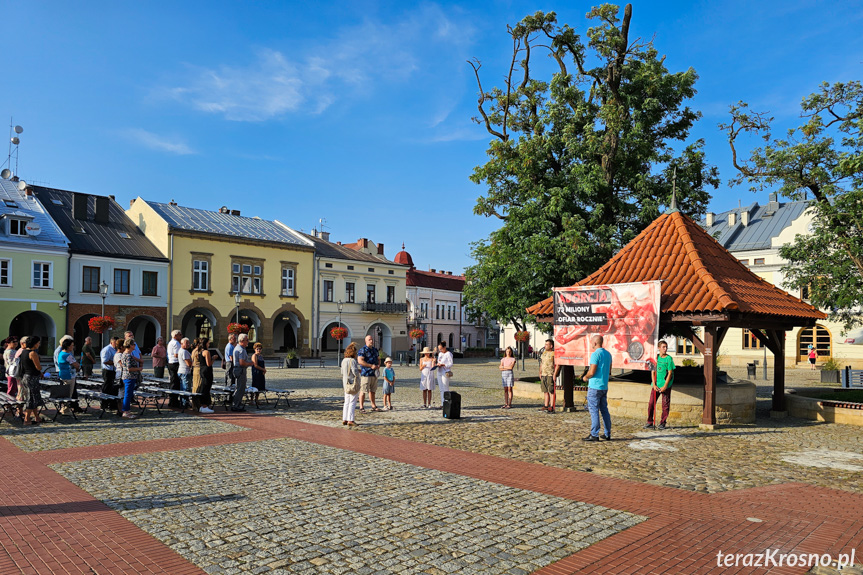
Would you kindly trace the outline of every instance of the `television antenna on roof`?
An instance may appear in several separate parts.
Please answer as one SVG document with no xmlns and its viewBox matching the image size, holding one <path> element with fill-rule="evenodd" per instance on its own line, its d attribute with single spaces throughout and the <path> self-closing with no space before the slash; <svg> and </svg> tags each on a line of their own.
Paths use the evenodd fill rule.
<svg viewBox="0 0 863 575">
<path fill-rule="evenodd" d="M 3 179 L 16 180 L 17 178 L 20 140 L 19 135 L 23 132 L 23 128 L 19 125 L 15 125 L 12 118 L 10 116 L 10 124 L 8 152 L 6 161 L 1 165 L 4 169 L 0 170 L 0 175 Z M 14 158 L 14 172 L 12 163 Z"/>
</svg>

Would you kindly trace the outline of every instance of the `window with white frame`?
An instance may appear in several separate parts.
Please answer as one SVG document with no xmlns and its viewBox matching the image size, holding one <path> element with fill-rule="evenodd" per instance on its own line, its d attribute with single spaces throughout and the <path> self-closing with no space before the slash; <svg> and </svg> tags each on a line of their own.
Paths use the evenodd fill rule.
<svg viewBox="0 0 863 575">
<path fill-rule="evenodd" d="M 209 280 L 210 262 L 207 260 L 197 260 L 193 260 L 193 282 L 192 289 L 195 291 L 209 291 Z"/>
<path fill-rule="evenodd" d="M 13 219 L 15 218 L 9 220 L 9 235 L 16 236 L 27 236 L 26 226 L 28 221 L 21 219 Z"/>
<path fill-rule="evenodd" d="M 346 303 L 355 303 L 355 282 L 345 282 L 345 299 Z"/>
<path fill-rule="evenodd" d="M 5 287 L 11 287 L 11 267 L 12 263 L 10 259 L 0 259 L 0 286 Z"/>
<path fill-rule="evenodd" d="M 262 275 L 263 269 L 261 263 L 252 262 L 234 261 L 232 264 L 232 293 L 237 293 L 238 290 L 245 294 L 253 294 L 260 295 L 262 292 Z"/>
<path fill-rule="evenodd" d="M 333 289 L 334 282 L 331 280 L 323 280 L 323 301 L 330 302 L 334 301 L 334 287 Z"/>
<path fill-rule="evenodd" d="M 37 288 L 48 289 L 52 288 L 52 262 L 46 262 L 34 261 L 32 271 L 32 287 Z"/>
<path fill-rule="evenodd" d="M 296 270 L 291 267 L 286 267 L 282 269 L 281 288 L 281 294 L 284 296 L 295 296 L 295 278 Z"/>
<path fill-rule="evenodd" d="M 395 303 L 395 286 L 387 286 L 387 303 L 391 303 L 389 304 Z"/>
<path fill-rule="evenodd" d="M 376 303 L 376 286 L 373 284 L 367 284 L 367 303 L 372 304 Z"/>
</svg>

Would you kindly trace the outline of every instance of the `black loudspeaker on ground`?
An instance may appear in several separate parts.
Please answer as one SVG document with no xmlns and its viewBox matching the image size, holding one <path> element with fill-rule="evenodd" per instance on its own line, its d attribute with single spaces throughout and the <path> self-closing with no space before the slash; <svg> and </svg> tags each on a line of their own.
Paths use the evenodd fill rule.
<svg viewBox="0 0 863 575">
<path fill-rule="evenodd" d="M 461 395 L 456 392 L 448 391 L 444 393 L 443 414 L 444 418 L 453 419 L 460 419 L 461 405 Z"/>
</svg>

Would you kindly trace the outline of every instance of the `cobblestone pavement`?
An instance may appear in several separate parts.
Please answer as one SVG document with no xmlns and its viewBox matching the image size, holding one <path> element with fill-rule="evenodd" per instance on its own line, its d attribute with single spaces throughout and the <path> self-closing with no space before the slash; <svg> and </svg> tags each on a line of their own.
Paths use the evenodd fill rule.
<svg viewBox="0 0 863 575">
<path fill-rule="evenodd" d="M 51 466 L 208 573 L 499 573 L 518 574 L 531 572 L 645 520 L 640 516 L 451 474 L 289 439 L 279 439 L 247 444 L 212 447 L 111 459 L 111 464 L 94 467 L 86 461 Z"/>
<path fill-rule="evenodd" d="M 125 420 L 108 413 L 99 420 L 92 412 L 78 415 L 78 421 L 60 417 L 56 423 L 46 422 L 39 426 L 23 426 L 9 424 L 9 415 L 0 428 L 0 437 L 4 437 L 22 450 L 31 452 L 141 441 L 157 439 L 178 438 L 238 431 L 243 431 L 244 428 L 218 421 L 203 420 L 188 412 L 184 414 L 166 409 L 160 415 L 154 410 L 148 410 L 144 417 L 134 420 Z"/>
<path fill-rule="evenodd" d="M 581 406 L 578 412 L 549 415 L 536 410 L 540 403 L 516 397 L 511 410 L 501 410 L 502 398 L 495 363 L 475 360 L 458 363 L 452 389 L 462 394 L 462 421 L 443 420 L 440 410 L 422 410 L 415 368 L 397 368 L 397 384 L 393 399 L 394 411 L 357 414 L 361 431 L 493 455 L 700 492 L 716 492 L 788 482 L 799 482 L 863 493 L 863 427 L 807 421 L 791 418 L 779 420 L 768 417 L 771 384 L 758 380 L 759 411 L 756 422 L 704 432 L 693 426 L 670 429 L 663 432 L 643 430 L 644 421 L 613 417 L 613 442 L 585 444 L 579 440 L 589 432 L 589 416 Z M 342 397 L 336 368 L 308 368 L 278 372 L 288 375 L 277 384 L 298 390 L 292 401 L 294 407 L 284 416 L 331 425 L 340 425 Z M 817 372 L 789 369 L 786 387 L 821 385 L 815 379 Z M 730 371 L 729 375 L 742 377 L 746 369 Z M 528 374 L 533 375 L 535 363 L 528 362 Z M 441 402 L 435 390 L 435 403 Z"/>
</svg>

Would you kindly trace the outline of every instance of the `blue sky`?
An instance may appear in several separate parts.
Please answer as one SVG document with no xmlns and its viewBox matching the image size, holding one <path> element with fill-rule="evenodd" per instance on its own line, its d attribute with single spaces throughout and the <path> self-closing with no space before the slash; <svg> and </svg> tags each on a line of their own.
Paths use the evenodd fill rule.
<svg viewBox="0 0 863 575">
<path fill-rule="evenodd" d="M 501 82 L 511 49 L 505 27 L 538 10 L 557 11 L 559 19 L 583 33 L 590 2 L 250 2 L 28 2 L 3 3 L 4 35 L 0 116 L 23 126 L 19 173 L 24 179 L 61 188 L 115 196 L 123 205 L 136 196 L 214 210 L 224 205 L 308 231 L 323 217 L 334 241 L 352 242 L 363 236 L 384 244 L 391 258 L 404 241 L 418 267 L 460 271 L 470 263 L 469 243 L 487 235 L 499 222 L 471 215 L 482 189 L 467 179 L 475 166 L 484 162 L 489 135 L 469 120 L 476 112 L 476 85 L 467 58 L 482 60 L 485 87 Z M 710 206 L 717 212 L 762 198 L 744 187 L 729 189 L 728 180 L 734 176 L 727 143 L 717 124 L 727 119 L 727 106 L 741 99 L 775 116 L 779 127 L 795 126 L 801 98 L 815 90 L 819 83 L 860 79 L 863 66 L 863 11 L 859 2 L 668 2 L 634 2 L 633 34 L 653 39 L 671 72 L 693 67 L 700 77 L 692 106 L 705 114 L 691 136 L 706 139 L 708 160 L 719 167 L 723 183 Z"/>
</svg>

